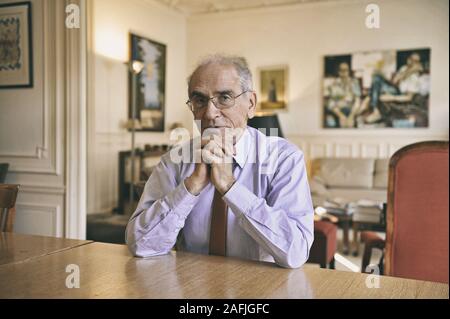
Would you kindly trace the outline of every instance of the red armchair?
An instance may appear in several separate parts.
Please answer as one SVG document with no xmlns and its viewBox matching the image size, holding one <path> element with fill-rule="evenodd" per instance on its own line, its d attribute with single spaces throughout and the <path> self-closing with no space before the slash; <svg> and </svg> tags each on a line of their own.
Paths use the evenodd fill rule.
<svg viewBox="0 0 450 319">
<path fill-rule="evenodd" d="M 401 149 L 392 156 L 389 167 L 389 176 L 385 251 L 385 275 L 431 281 L 448 283 L 449 275 L 449 169 L 448 142 L 440 141 L 414 143 Z M 366 251 L 377 245 L 382 248 L 382 241 L 371 233 L 366 233 L 362 239 L 366 241 Z"/>
</svg>

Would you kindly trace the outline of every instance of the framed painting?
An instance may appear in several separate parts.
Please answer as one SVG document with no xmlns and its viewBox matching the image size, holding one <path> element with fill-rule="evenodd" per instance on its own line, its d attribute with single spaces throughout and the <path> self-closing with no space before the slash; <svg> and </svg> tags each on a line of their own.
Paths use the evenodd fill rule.
<svg viewBox="0 0 450 319">
<path fill-rule="evenodd" d="M 429 48 L 417 48 L 419 49 L 371 51 L 343 55 L 325 56 L 324 63 L 323 100 L 323 128 L 411 128 L 428 127 L 429 123 L 430 67 L 430 58 L 431 54 Z"/>
<path fill-rule="evenodd" d="M 259 68 L 260 83 L 261 101 L 260 106 L 261 110 L 287 110 L 287 88 L 288 70 L 287 66 L 276 66 L 272 67 Z"/>
<path fill-rule="evenodd" d="M 130 33 L 129 37 L 130 45 L 130 60 L 134 60 L 141 61 L 144 65 L 143 69 L 137 76 L 136 86 L 133 89 L 132 84 L 131 73 L 129 77 L 130 98 L 129 101 L 129 118 L 132 119 L 132 108 L 133 94 L 135 94 L 136 100 L 136 118 L 139 123 L 137 131 L 158 131 L 163 132 L 165 128 L 165 89 L 166 67 L 166 46 L 160 43 L 138 35 Z"/>
<path fill-rule="evenodd" d="M 14 3 L 0 4 L 0 89 L 23 88 L 28 88 L 33 87 L 33 66 L 32 61 L 33 57 L 32 50 L 32 27 L 31 2 L 18 2 Z"/>
</svg>

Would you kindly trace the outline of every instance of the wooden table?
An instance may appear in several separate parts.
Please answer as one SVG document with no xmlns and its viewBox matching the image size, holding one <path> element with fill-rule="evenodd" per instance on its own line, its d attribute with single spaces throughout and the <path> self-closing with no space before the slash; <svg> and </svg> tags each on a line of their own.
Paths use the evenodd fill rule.
<svg viewBox="0 0 450 319">
<path fill-rule="evenodd" d="M 0 298 L 449 298 L 448 284 L 443 284 L 380 276 L 380 288 L 368 288 L 366 284 L 367 274 L 321 269 L 315 265 L 306 265 L 298 269 L 283 269 L 273 264 L 240 260 L 236 258 L 201 255 L 184 252 L 173 252 L 167 255 L 144 259 L 132 257 L 124 245 L 80 242 L 83 243 L 66 249 L 61 249 L 19 262 L 14 262 L 15 245 L 10 245 L 11 249 L 2 249 L 1 254 L 9 253 L 11 262 L 0 265 Z M 78 265 L 80 272 L 80 288 L 66 288 L 66 279 L 70 274 L 65 271 L 68 264 Z M 7 235 L 8 241 L 15 243 L 15 235 Z M 18 242 L 24 239 L 21 235 Z"/>
<path fill-rule="evenodd" d="M 93 241 L 65 239 L 60 238 L 39 236 L 23 235 L 11 233 L 0 232 L 0 265 L 27 261 L 36 258 L 68 249 L 87 244 Z"/>
</svg>

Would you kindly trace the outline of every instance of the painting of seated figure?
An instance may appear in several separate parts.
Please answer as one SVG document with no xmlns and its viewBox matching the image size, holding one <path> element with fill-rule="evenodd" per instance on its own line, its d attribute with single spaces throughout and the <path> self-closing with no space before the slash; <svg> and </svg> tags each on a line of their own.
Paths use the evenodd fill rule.
<svg viewBox="0 0 450 319">
<path fill-rule="evenodd" d="M 430 89 L 430 49 L 426 48 L 419 49 L 374 51 L 368 52 L 361 52 L 343 55 L 325 56 L 324 63 L 323 98 L 323 128 L 405 128 L 428 127 L 428 108 Z"/>
</svg>

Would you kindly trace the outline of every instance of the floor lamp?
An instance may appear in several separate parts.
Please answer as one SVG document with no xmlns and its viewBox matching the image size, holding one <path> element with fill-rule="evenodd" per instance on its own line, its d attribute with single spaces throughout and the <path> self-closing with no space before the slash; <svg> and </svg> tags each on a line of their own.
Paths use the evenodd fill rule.
<svg viewBox="0 0 450 319">
<path fill-rule="evenodd" d="M 129 71 L 131 75 L 132 81 L 131 90 L 132 98 L 131 107 L 132 111 L 131 118 L 132 121 L 131 126 L 131 157 L 130 155 L 131 163 L 131 172 L 130 176 L 129 199 L 130 207 L 132 207 L 134 199 L 134 183 L 135 161 L 135 143 L 136 121 L 136 109 L 137 97 L 136 99 L 137 91 L 137 80 L 138 76 L 142 71 L 144 67 L 144 63 L 137 60 L 133 60 L 128 63 L 129 65 Z"/>
</svg>

